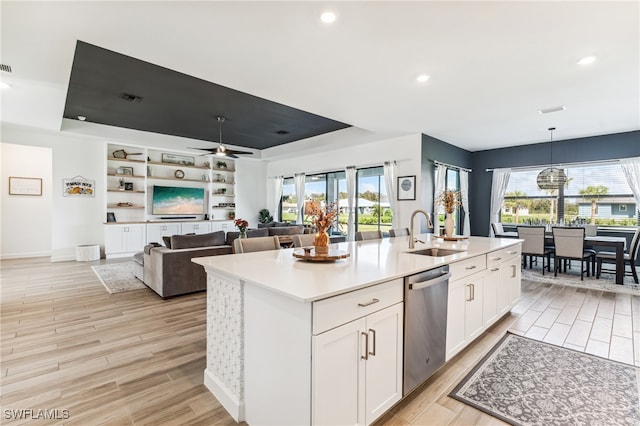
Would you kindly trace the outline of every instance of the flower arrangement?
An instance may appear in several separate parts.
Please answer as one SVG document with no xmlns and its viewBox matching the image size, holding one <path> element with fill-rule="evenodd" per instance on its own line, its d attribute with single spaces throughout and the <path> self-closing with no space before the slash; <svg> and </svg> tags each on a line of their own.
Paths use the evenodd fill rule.
<svg viewBox="0 0 640 426">
<path fill-rule="evenodd" d="M 234 222 L 235 225 L 241 233 L 244 233 L 246 230 L 248 226 L 248 222 L 246 220 L 239 218 L 237 219 L 235 219 Z"/>
<path fill-rule="evenodd" d="M 317 229 L 318 232 L 322 233 L 329 229 L 338 216 L 338 210 L 335 203 L 330 203 L 326 208 L 322 208 L 319 201 L 307 201 L 305 204 L 305 215 L 310 218 L 313 224 Z"/>
<path fill-rule="evenodd" d="M 458 207 L 462 205 L 461 194 L 459 191 L 444 190 L 446 191 L 441 192 L 436 199 L 436 202 L 442 206 L 445 210 L 445 212 L 450 214 Z"/>
</svg>

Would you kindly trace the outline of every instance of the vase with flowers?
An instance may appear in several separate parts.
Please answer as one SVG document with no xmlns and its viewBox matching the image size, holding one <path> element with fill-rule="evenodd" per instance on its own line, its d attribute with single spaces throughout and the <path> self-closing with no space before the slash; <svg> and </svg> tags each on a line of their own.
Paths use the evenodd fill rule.
<svg viewBox="0 0 640 426">
<path fill-rule="evenodd" d="M 234 220 L 234 224 L 238 229 L 240 233 L 238 238 L 247 238 L 247 236 L 246 231 L 248 226 L 248 222 L 243 219 L 239 218 Z"/>
<path fill-rule="evenodd" d="M 445 236 L 450 238 L 453 237 L 454 222 L 453 217 L 453 213 L 456 208 L 462 205 L 461 196 L 460 191 L 445 190 L 439 194 L 436 201 L 444 208 L 445 212 Z"/>
<path fill-rule="evenodd" d="M 324 208 L 320 205 L 320 201 L 305 201 L 305 215 L 310 219 L 317 231 L 314 238 L 314 247 L 316 255 L 327 255 L 329 251 L 329 240 L 330 242 L 328 231 L 339 214 L 335 203 L 331 203 Z"/>
</svg>

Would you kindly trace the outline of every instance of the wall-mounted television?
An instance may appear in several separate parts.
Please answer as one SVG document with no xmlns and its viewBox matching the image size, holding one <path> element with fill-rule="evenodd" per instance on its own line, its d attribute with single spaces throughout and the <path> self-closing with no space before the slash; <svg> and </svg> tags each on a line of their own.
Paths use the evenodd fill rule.
<svg viewBox="0 0 640 426">
<path fill-rule="evenodd" d="M 205 202 L 205 192 L 204 188 L 177 187 L 160 186 L 154 185 L 152 196 L 152 214 L 157 215 L 165 215 L 200 214 L 206 213 Z"/>
</svg>

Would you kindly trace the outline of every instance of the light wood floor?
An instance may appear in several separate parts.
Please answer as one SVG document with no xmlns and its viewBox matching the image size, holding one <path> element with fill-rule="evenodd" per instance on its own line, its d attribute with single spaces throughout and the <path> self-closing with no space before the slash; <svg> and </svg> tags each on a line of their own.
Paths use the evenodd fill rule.
<svg viewBox="0 0 640 426">
<path fill-rule="evenodd" d="M 236 425 L 233 420 L 202 384 L 206 353 L 205 330 L 205 292 L 164 301 L 147 289 L 115 294 L 108 294 L 89 267 L 102 262 L 71 262 L 51 263 L 46 259 L 11 260 L 0 262 L 1 295 L 0 316 L 1 333 L 0 398 L 2 424 L 23 424 L 28 422 L 6 420 L 5 409 L 68 410 L 69 418 L 57 423 L 87 425 L 109 424 Z M 547 300 L 558 295 L 550 293 L 550 286 L 529 284 L 523 285 L 523 298 L 514 313 L 508 314 L 432 377 L 427 382 L 380 420 L 377 425 L 442 425 L 503 424 L 496 419 L 447 396 L 449 392 L 512 325 L 526 335 L 539 322 L 547 309 L 561 309 L 553 322 L 568 321 L 564 309 Z M 638 300 L 630 302 L 632 329 L 636 332 Z M 537 310 L 541 312 L 524 332 L 526 314 Z M 615 319 L 617 309 L 614 303 L 611 330 L 617 329 Z M 567 294 L 560 297 L 570 300 L 574 297 Z M 610 296 L 598 297 L 609 302 Z"/>
</svg>

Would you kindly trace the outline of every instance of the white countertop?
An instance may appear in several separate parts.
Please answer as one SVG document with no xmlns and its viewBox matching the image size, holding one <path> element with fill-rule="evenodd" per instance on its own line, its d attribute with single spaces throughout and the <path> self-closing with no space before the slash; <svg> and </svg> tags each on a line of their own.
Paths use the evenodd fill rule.
<svg viewBox="0 0 640 426">
<path fill-rule="evenodd" d="M 446 242 L 436 238 L 432 238 L 434 234 L 421 234 L 416 237 L 426 243 L 416 243 L 415 249 L 408 250 L 409 236 L 365 241 L 331 244 L 332 248 L 348 251 L 351 257 L 334 262 L 311 262 L 295 259 L 292 254 L 294 249 L 275 250 L 259 252 L 194 258 L 193 262 L 204 266 L 207 272 L 241 280 L 270 290 L 304 302 L 311 302 L 390 280 L 403 277 L 517 244 L 522 240 L 479 237 L 475 237 L 457 242 Z M 463 252 L 444 257 L 434 257 L 407 253 L 410 251 L 423 249 L 429 247 L 436 247 L 463 250 Z"/>
</svg>

